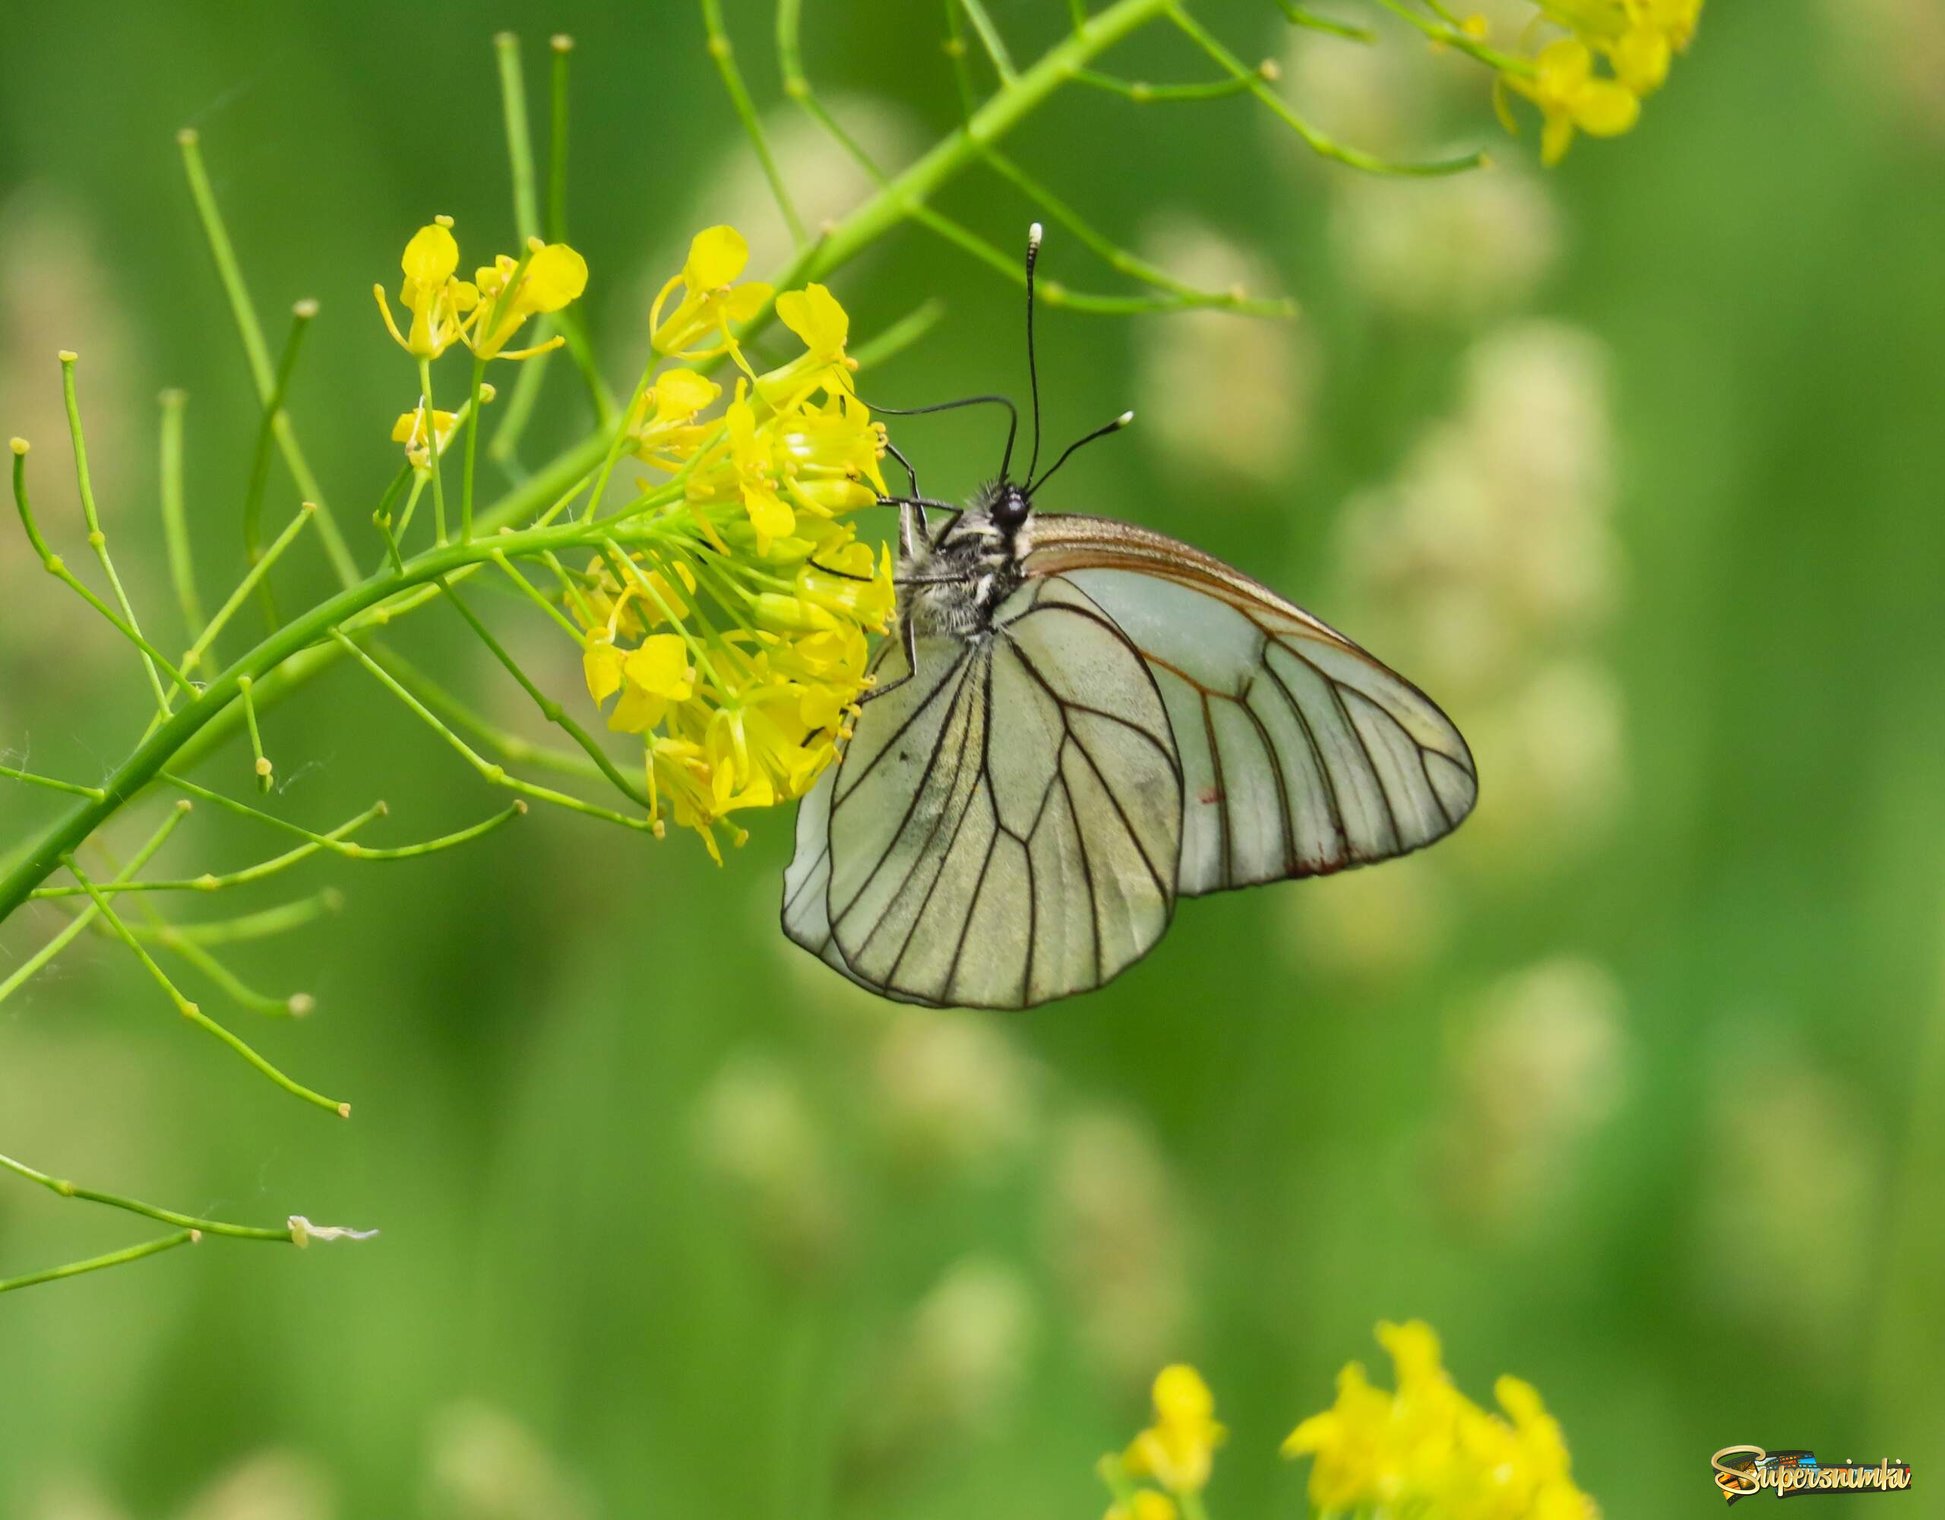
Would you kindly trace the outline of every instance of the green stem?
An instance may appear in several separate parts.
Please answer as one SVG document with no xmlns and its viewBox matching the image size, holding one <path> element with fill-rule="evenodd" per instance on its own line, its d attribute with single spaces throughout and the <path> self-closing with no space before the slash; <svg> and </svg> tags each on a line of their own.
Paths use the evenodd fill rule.
<svg viewBox="0 0 1945 1520">
<path fill-rule="evenodd" d="M 566 199 L 569 114 L 568 110 L 570 61 L 574 40 L 566 34 L 556 34 L 551 38 L 549 167 L 548 171 L 546 236 L 550 242 L 566 241 Z"/>
<path fill-rule="evenodd" d="M 266 576 L 304 527 L 318 513 L 314 503 L 304 502 L 297 514 L 266 552 L 256 558 L 229 597 L 184 656 L 181 668 L 185 675 L 193 672 L 213 645 L 216 638 Z"/>
<path fill-rule="evenodd" d="M 343 895 L 335 888 L 326 888 L 309 896 L 270 908 L 228 918 L 172 926 L 177 940 L 206 946 L 222 945 L 268 938 L 289 932 L 342 910 Z"/>
<path fill-rule="evenodd" d="M 260 405 L 266 408 L 275 389 L 275 373 L 269 352 L 201 157 L 198 133 L 186 127 L 177 134 L 188 185 L 242 344 Z M 341 582 L 348 587 L 358 580 L 357 566 L 326 504 L 323 492 L 302 451 L 287 413 L 276 413 L 271 428 L 302 498 L 316 503 L 321 514 L 320 529 L 326 551 Z"/>
<path fill-rule="evenodd" d="M 284 416 L 285 399 L 306 330 L 318 311 L 317 302 L 307 299 L 295 303 L 292 310 L 292 323 L 274 375 L 271 396 L 264 402 L 244 505 L 243 532 L 248 562 L 253 568 L 261 558 L 261 524 L 264 495 L 267 487 L 277 419 Z M 267 624 L 274 626 L 276 619 L 275 603 L 267 581 L 258 582 Z"/>
<path fill-rule="evenodd" d="M 274 768 L 264 751 L 253 698 L 254 681 L 247 677 L 239 679 L 239 697 L 253 758 L 253 771 L 260 791 L 267 794 L 274 785 Z"/>
<path fill-rule="evenodd" d="M 161 417 L 159 459 L 160 501 L 166 551 L 173 585 L 185 622 L 185 638 L 193 638 L 206 620 L 196 585 L 183 496 L 183 448 L 185 392 L 173 388 L 160 393 Z"/>
<path fill-rule="evenodd" d="M 192 1232 L 229 1238 L 291 1243 L 290 1228 L 251 1227 L 188 1215 L 156 1207 L 128 1197 L 86 1187 L 50 1176 L 9 1157 L 0 1154 L 0 1168 L 41 1186 L 61 1197 L 91 1202 L 131 1213 Z"/>
<path fill-rule="evenodd" d="M 79 496 L 91 546 L 109 584 L 117 607 L 129 631 L 143 644 L 138 619 L 111 558 L 94 496 L 75 381 L 76 353 L 64 350 L 59 356 L 62 372 L 63 395 L 70 433 Z M 154 660 L 145 651 L 141 658 L 159 712 L 167 714 L 170 702 Z"/>
<path fill-rule="evenodd" d="M 421 387 L 421 406 L 428 458 L 428 470 L 432 483 L 435 513 L 435 541 L 443 545 L 447 536 L 447 528 L 441 468 L 443 451 L 440 444 L 436 419 L 437 413 L 432 391 L 430 362 L 423 355 L 417 360 Z"/>
<path fill-rule="evenodd" d="M 542 232 L 535 187 L 534 158 L 518 38 L 513 32 L 501 32 L 493 38 L 509 161 L 517 239 L 520 244 Z"/>
<path fill-rule="evenodd" d="M 791 198 L 769 144 L 758 113 L 734 59 L 733 48 L 724 26 L 720 0 L 701 0 L 701 10 L 707 36 L 708 51 L 715 62 L 734 109 L 750 141 L 774 198 L 785 220 L 795 245 L 802 250 L 809 242 L 807 231 Z"/>
<path fill-rule="evenodd" d="M 98 800 L 104 795 L 102 789 L 32 772 L 0 761 L 0 777 L 71 795 L 86 797 Z"/>
<path fill-rule="evenodd" d="M 482 388 L 486 360 L 476 355 L 473 364 L 466 420 L 466 443 L 463 464 L 461 510 L 461 541 L 470 541 L 473 536 L 473 506 Z M 437 488 L 437 479 L 435 475 L 435 492 Z"/>
<path fill-rule="evenodd" d="M 126 1264 L 183 1246 L 196 1243 L 201 1237 L 194 1231 L 183 1231 L 157 1240 L 47 1270 L 0 1280 L 0 1293 L 36 1286 Z"/>
</svg>

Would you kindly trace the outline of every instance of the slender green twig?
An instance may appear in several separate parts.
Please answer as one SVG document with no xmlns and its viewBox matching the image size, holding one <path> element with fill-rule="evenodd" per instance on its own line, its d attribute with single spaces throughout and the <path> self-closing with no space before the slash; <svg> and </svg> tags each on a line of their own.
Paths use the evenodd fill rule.
<svg viewBox="0 0 1945 1520">
<path fill-rule="evenodd" d="M 261 519 L 278 419 L 285 416 L 285 399 L 304 336 L 319 309 L 316 300 L 304 299 L 293 304 L 291 326 L 274 374 L 271 395 L 264 401 L 244 504 L 243 530 L 247 561 L 253 566 L 262 558 Z M 259 591 L 268 625 L 274 626 L 276 619 L 275 603 L 267 580 L 259 580 Z"/>
<path fill-rule="evenodd" d="M 185 625 L 184 637 L 192 639 L 206 621 L 196 584 L 185 510 L 183 488 L 183 440 L 186 393 L 178 389 L 166 389 L 160 395 L 161 416 L 159 457 L 160 503 L 166 551 L 173 585 Z"/>
<path fill-rule="evenodd" d="M 0 1004 L 52 961 L 98 917 L 98 910 L 90 903 L 72 920 L 17 967 L 0 985 Z M 112 889 L 125 885 L 162 847 L 176 827 L 191 809 L 192 804 L 184 799 L 171 808 L 155 831 L 106 887 Z"/>
<path fill-rule="evenodd" d="M 1181 32 L 1233 78 L 1248 81 L 1247 90 L 1316 153 L 1365 172 L 1386 176 L 1429 177 L 1465 171 L 1481 164 L 1485 156 L 1479 150 L 1447 159 L 1416 163 L 1394 162 L 1340 143 L 1301 118 L 1261 76 L 1238 59 L 1177 0 L 1168 0 L 1165 13 Z"/>
<path fill-rule="evenodd" d="M 344 837 L 349 827 L 322 834 L 209 788 L 205 788 L 178 775 L 165 773 L 162 779 L 171 786 L 225 810 L 301 838 L 313 846 L 356 861 L 386 861 L 423 857 L 476 839 L 523 814 L 525 809 L 516 804 L 479 822 L 434 839 L 401 846 L 367 846 Z M 389 810 L 380 802 L 372 812 L 381 817 Z"/>
<path fill-rule="evenodd" d="M 84 797 L 99 801 L 106 795 L 103 789 L 29 771 L 0 761 L 0 777 L 71 795 Z"/>
<path fill-rule="evenodd" d="M 502 31 L 493 38 L 509 162 L 515 224 L 519 241 L 524 244 L 527 238 L 541 234 L 533 150 L 518 38 L 514 33 Z"/>
<path fill-rule="evenodd" d="M 709 53 L 715 61 L 725 87 L 795 244 L 802 250 L 810 241 L 804 224 L 793 202 L 769 143 L 759 115 L 734 59 L 733 48 L 724 26 L 720 0 L 700 0 Z"/>
<path fill-rule="evenodd" d="M 198 133 L 186 127 L 177 135 L 188 186 L 240 337 L 260 405 L 267 407 L 275 389 L 275 369 L 202 160 Z M 353 585 L 358 577 L 357 566 L 331 514 L 323 492 L 302 451 L 288 413 L 277 413 L 271 425 L 281 452 L 302 497 L 319 505 L 321 537 L 336 574 L 345 586 Z"/>
<path fill-rule="evenodd" d="M 560 242 L 566 240 L 566 196 L 568 151 L 570 58 L 574 46 L 573 37 L 558 32 L 550 40 L 550 121 L 546 235 L 549 241 Z"/>
<path fill-rule="evenodd" d="M 1503 73 L 1531 76 L 1535 71 L 1534 61 L 1493 48 L 1471 35 L 1441 7 L 1435 7 L 1442 19 L 1435 20 L 1420 13 L 1402 0 L 1376 0 L 1380 4 L 1416 28 L 1435 43 L 1465 54 Z"/>
<path fill-rule="evenodd" d="M 434 503 L 435 543 L 445 543 L 447 536 L 447 523 L 443 491 L 442 466 L 443 449 L 437 424 L 437 412 L 432 390 L 429 360 L 422 356 L 417 360 L 421 384 L 421 410 L 423 416 L 427 455 L 426 469 L 431 479 Z"/>
<path fill-rule="evenodd" d="M 602 780 L 602 770 L 583 754 L 541 745 L 494 724 L 395 651 L 375 644 L 369 653 L 415 696 L 454 727 L 470 734 L 508 763 L 528 765 L 585 780 Z"/>
<path fill-rule="evenodd" d="M 171 931 L 178 940 L 206 946 L 214 946 L 258 940 L 288 933 L 341 910 L 344 896 L 335 888 L 326 888 L 308 896 L 266 909 L 227 918 L 171 925 Z"/>
<path fill-rule="evenodd" d="M 249 1240 L 291 1243 L 292 1229 L 248 1226 L 192 1216 L 161 1208 L 130 1198 L 58 1179 L 7 1156 L 0 1155 L 0 1168 L 45 1188 L 61 1197 L 90 1202 L 144 1217 L 203 1235 Z"/>
<path fill-rule="evenodd" d="M 197 695 L 195 689 L 172 663 L 134 627 L 74 575 L 60 555 L 54 553 L 41 534 L 32 510 L 25 474 L 26 457 L 30 451 L 27 440 L 16 438 L 10 441 L 13 455 L 13 487 L 17 510 L 30 545 L 48 573 L 53 575 L 89 605 L 135 647 L 152 666 L 165 674 L 190 697 Z"/>
<path fill-rule="evenodd" d="M 1366 28 L 1320 15 L 1290 0 L 1277 0 L 1288 21 L 1295 26 L 1369 45 L 1376 41 L 1376 34 Z"/>
<path fill-rule="evenodd" d="M 316 504 L 307 501 L 268 549 L 254 560 L 230 596 L 184 655 L 181 667 L 185 675 L 193 671 L 208 653 L 219 635 L 307 524 L 318 515 Z"/>
<path fill-rule="evenodd" d="M 253 758 L 253 772 L 260 791 L 267 794 L 274 786 L 274 767 L 264 751 L 253 698 L 254 681 L 247 677 L 239 678 L 239 697 Z"/>
<path fill-rule="evenodd" d="M 127 627 L 140 639 L 139 621 L 112 560 L 94 496 L 75 380 L 77 354 L 65 349 L 59 355 L 62 372 L 63 395 L 71 440 L 78 492 L 88 532 L 88 540 L 108 582 L 116 604 Z M 165 715 L 170 709 L 170 702 L 154 660 L 145 651 L 141 658 L 158 710 Z"/>
<path fill-rule="evenodd" d="M 486 760 L 386 671 L 377 661 L 343 634 L 333 632 L 343 648 L 409 709 L 444 738 L 488 784 L 512 790 L 520 797 L 541 801 L 581 814 L 634 829 L 652 831 L 654 826 L 648 819 L 626 815 L 580 798 L 512 776 L 502 765 Z"/>
<path fill-rule="evenodd" d="M 197 1243 L 201 1237 L 196 1231 L 182 1231 L 159 1239 L 50 1269 L 0 1280 L 0 1293 L 41 1285 L 127 1264 L 183 1246 Z"/>
<path fill-rule="evenodd" d="M 96 886 L 97 891 L 110 897 L 139 892 L 214 892 L 259 882 L 289 869 L 332 845 L 324 841 L 337 842 L 388 811 L 382 801 L 321 838 L 321 842 L 308 842 L 283 854 L 228 873 L 207 873 L 191 878 L 116 881 Z M 83 887 L 41 886 L 29 893 L 31 900 L 48 900 L 91 895 Z"/>
<path fill-rule="evenodd" d="M 1002 35 L 986 11 L 981 0 L 958 0 L 989 58 L 1002 85 L 1011 85 L 1017 80 L 1018 72 L 1005 45 Z"/>
<path fill-rule="evenodd" d="M 451 585 L 443 586 L 449 600 L 478 637 L 527 694 L 543 718 L 566 733 L 596 766 L 614 788 L 646 811 L 654 806 L 644 788 L 621 772 L 611 757 L 559 701 L 545 694 Z M 503 557 L 500 566 L 538 601 L 546 602 Z"/>
<path fill-rule="evenodd" d="M 1250 84 L 1247 79 L 1228 78 L 1215 81 L 1188 83 L 1156 83 L 1126 80 L 1094 70 L 1081 70 L 1075 74 L 1076 81 L 1139 103 L 1205 101 L 1249 92 Z M 1265 74 L 1265 78 L 1273 78 L 1275 74 Z"/>
<path fill-rule="evenodd" d="M 103 919 L 143 965 L 183 1017 L 225 1045 L 276 1086 L 310 1104 L 349 1119 L 350 1104 L 330 1099 L 290 1078 L 247 1043 L 206 1014 L 180 991 L 139 939 L 129 929 L 101 891 L 70 856 L 62 862 L 91 899 Z"/>
</svg>

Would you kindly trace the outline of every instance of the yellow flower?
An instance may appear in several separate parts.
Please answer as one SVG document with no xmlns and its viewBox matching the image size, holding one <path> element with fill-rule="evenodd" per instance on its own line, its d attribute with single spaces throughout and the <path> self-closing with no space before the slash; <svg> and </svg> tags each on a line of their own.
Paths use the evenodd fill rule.
<svg viewBox="0 0 1945 1520">
<path fill-rule="evenodd" d="M 1198 1493 L 1207 1483 L 1212 1469 L 1214 1449 L 1225 1439 L 1225 1429 L 1213 1419 L 1213 1396 L 1196 1370 L 1182 1363 L 1164 1368 L 1153 1384 L 1154 1424 L 1137 1435 L 1123 1456 L 1123 1465 L 1130 1476 L 1150 1478 L 1174 1495 Z"/>
<path fill-rule="evenodd" d="M 721 386 L 693 371 L 678 368 L 663 373 L 643 396 L 642 407 L 630 429 L 639 457 L 673 471 L 687 461 L 713 429 L 697 422 L 697 417 L 722 395 Z"/>
<path fill-rule="evenodd" d="M 1580 38 L 1563 38 L 1546 46 L 1535 61 L 1535 74 L 1530 81 L 1515 79 L 1510 83 L 1538 105 L 1543 116 L 1542 161 L 1548 165 L 1558 164 L 1568 150 L 1578 130 L 1600 137 L 1614 137 L 1631 129 L 1639 118 L 1640 98 L 1619 81 L 1595 74 L 1593 51 Z"/>
<path fill-rule="evenodd" d="M 761 283 L 733 284 L 748 262 L 748 244 L 734 228 L 725 225 L 706 229 L 695 236 L 683 269 L 663 286 L 651 307 L 650 320 L 653 347 L 660 353 L 685 358 L 700 358 L 723 352 L 732 342 L 731 324 L 750 320 L 769 302 L 772 287 Z M 680 286 L 684 296 L 665 318 L 662 311 L 669 297 Z M 695 345 L 706 342 L 708 346 L 698 350 Z"/>
<path fill-rule="evenodd" d="M 391 432 L 392 441 L 403 444 L 408 462 L 416 469 L 425 469 L 429 464 L 431 455 L 425 433 L 425 408 L 423 400 L 418 407 L 399 416 Z M 439 453 L 443 454 L 457 425 L 458 419 L 455 413 L 435 408 L 433 412 L 433 443 Z"/>
<path fill-rule="evenodd" d="M 452 218 L 443 215 L 421 228 L 408 242 L 400 262 L 404 277 L 399 299 L 411 316 L 407 333 L 400 333 L 381 284 L 372 288 L 385 324 L 395 340 L 415 357 L 434 359 L 464 335 L 466 315 L 478 305 L 479 293 L 474 285 L 454 278 L 459 258 L 458 245 L 451 231 Z"/>
<path fill-rule="evenodd" d="M 549 350 L 566 341 L 558 335 L 530 348 L 508 352 L 504 347 L 530 316 L 561 311 L 585 291 L 589 271 L 583 256 L 566 244 L 545 244 L 533 237 L 524 262 L 499 254 L 493 265 L 476 271 L 479 307 L 465 334 L 467 343 L 480 358 L 524 359 Z"/>
<path fill-rule="evenodd" d="M 1178 1520 L 1179 1511 L 1174 1501 L 1164 1494 L 1151 1489 L 1138 1489 L 1128 1500 L 1112 1503 L 1106 1513 L 1105 1520 Z"/>
<path fill-rule="evenodd" d="M 1327 1513 L 1379 1506 L 1390 1512 L 1435 1514 L 1443 1520 L 1598 1520 L 1594 1502 L 1574 1486 L 1566 1447 L 1557 1422 L 1547 1415 L 1536 1391 L 1516 1378 L 1502 1377 L 1494 1389 L 1503 1414 L 1485 1411 L 1460 1394 L 1442 1367 L 1437 1336 L 1421 1321 L 1402 1325 L 1380 1324 L 1377 1335 L 1393 1359 L 1396 1393 L 1373 1388 L 1358 1363 L 1342 1369 L 1333 1407 L 1300 1423 L 1283 1444 L 1284 1455 L 1312 1457 L 1309 1494 L 1314 1507 Z"/>
<path fill-rule="evenodd" d="M 739 381 L 737 397 L 726 413 L 731 454 L 741 499 L 756 535 L 757 554 L 763 555 L 775 539 L 789 535 L 795 527 L 795 514 L 775 489 L 774 435 L 758 429 L 755 411 L 746 399 L 746 385 Z"/>
</svg>

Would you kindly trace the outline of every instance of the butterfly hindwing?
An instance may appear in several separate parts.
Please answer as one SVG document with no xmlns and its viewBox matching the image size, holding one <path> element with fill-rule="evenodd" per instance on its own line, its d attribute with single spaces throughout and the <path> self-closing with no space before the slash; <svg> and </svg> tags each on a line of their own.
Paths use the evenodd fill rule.
<svg viewBox="0 0 1945 1520">
<path fill-rule="evenodd" d="M 1478 784 L 1470 752 L 1455 726 L 1424 693 L 1328 626 L 1208 555 L 1157 534 L 1101 518 L 1042 516 L 1026 570 L 1080 588 L 1116 625 L 1149 665 L 1164 699 L 1185 778 L 1185 809 L 1178 892 L 1192 895 L 1289 877 L 1322 874 L 1407 853 L 1450 833 L 1475 805 Z"/>
<path fill-rule="evenodd" d="M 972 641 L 929 639 L 918 643 L 918 674 L 865 707 L 849 747 L 800 808 L 797 856 L 786 879 L 785 926 L 791 936 L 865 985 L 908 1001 L 1015 1008 L 1100 985 L 1150 948 L 1169 922 L 1181 839 L 1182 783 L 1160 694 L 1143 660 L 1100 609 L 1074 587 L 1051 579 L 1028 586 L 999 609 L 990 636 Z M 906 673 L 902 651 L 884 656 L 878 678 L 885 688 Z"/>
</svg>

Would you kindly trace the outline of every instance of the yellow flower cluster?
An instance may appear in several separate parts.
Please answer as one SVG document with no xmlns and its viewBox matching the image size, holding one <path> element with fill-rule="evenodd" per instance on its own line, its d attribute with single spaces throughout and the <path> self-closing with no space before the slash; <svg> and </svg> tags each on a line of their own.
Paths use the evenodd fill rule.
<svg viewBox="0 0 1945 1520">
<path fill-rule="evenodd" d="M 1394 1363 L 1396 1392 L 1373 1388 L 1360 1364 L 1350 1363 L 1340 1373 L 1334 1407 L 1301 1422 L 1284 1443 L 1285 1455 L 1313 1458 L 1308 1490 L 1314 1508 L 1326 1514 L 1365 1512 L 1436 1515 L 1442 1520 L 1598 1520 L 1597 1505 L 1574 1485 L 1562 1432 L 1531 1386 L 1511 1376 L 1499 1378 L 1494 1392 L 1503 1414 L 1483 1410 L 1458 1391 L 1443 1368 L 1437 1335 L 1422 1321 L 1378 1325 L 1377 1336 Z"/>
<path fill-rule="evenodd" d="M 565 340 L 559 335 L 525 349 L 509 350 L 506 346 L 530 317 L 561 311 L 584 292 L 589 274 L 583 256 L 564 243 L 546 244 L 535 237 L 519 259 L 500 253 L 470 281 L 457 278 L 460 255 L 451 217 L 441 215 L 418 230 L 408 242 L 401 259 L 403 281 L 398 298 L 410 318 L 401 331 L 382 285 L 373 285 L 374 296 L 389 334 L 422 365 L 443 355 L 454 343 L 461 343 L 479 359 L 526 359 L 560 346 Z M 399 416 L 391 437 L 405 446 L 409 463 L 424 470 L 434 451 L 443 453 L 457 424 L 456 414 L 434 408 L 428 441 L 423 396 L 417 407 Z M 492 387 L 482 387 L 481 402 L 492 399 Z"/>
<path fill-rule="evenodd" d="M 1193 1514 L 1200 1511 L 1200 1495 L 1210 1478 L 1215 1450 L 1227 1436 L 1224 1427 L 1214 1419 L 1214 1397 L 1199 1373 L 1187 1364 L 1164 1367 L 1152 1385 L 1154 1420 L 1121 1454 L 1104 1459 L 1100 1471 L 1115 1495 L 1106 1520 L 1175 1520 L 1184 1508 Z"/>
<path fill-rule="evenodd" d="M 599 705 L 614 699 L 610 728 L 644 735 L 648 784 L 659 828 L 665 800 L 679 825 L 695 828 L 720 860 L 713 827 L 734 812 L 800 798 L 833 758 L 865 680 L 869 633 L 885 631 L 895 606 L 889 555 L 860 542 L 844 515 L 880 499 L 885 436 L 853 389 L 846 313 L 827 289 L 816 284 L 775 297 L 778 318 L 805 344 L 803 353 L 763 374 L 749 365 L 732 326 L 757 314 L 772 298 L 768 286 L 737 282 L 749 253 L 734 228 L 715 227 L 696 235 L 683 270 L 664 286 L 649 317 L 656 352 L 680 361 L 644 385 L 624 424 L 635 456 L 678 481 L 694 532 L 687 540 L 667 536 L 598 557 L 575 604 L 587 633 L 583 652 L 588 691 Z M 740 373 L 726 408 L 705 419 L 723 388 L 687 363 L 727 357 Z"/>
<path fill-rule="evenodd" d="M 1674 55 L 1687 49 L 1698 23 L 1704 0 L 1536 0 L 1546 19 L 1562 32 L 1530 58 L 1508 58 L 1499 76 L 1500 86 L 1525 97 L 1538 107 L 1543 118 L 1542 160 L 1551 166 L 1564 156 L 1579 131 L 1605 138 L 1630 131 L 1639 118 L 1641 102 L 1664 83 Z M 1485 27 L 1476 17 L 1467 27 L 1468 34 L 1483 42 Z"/>
</svg>

